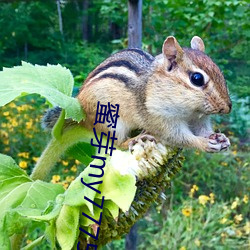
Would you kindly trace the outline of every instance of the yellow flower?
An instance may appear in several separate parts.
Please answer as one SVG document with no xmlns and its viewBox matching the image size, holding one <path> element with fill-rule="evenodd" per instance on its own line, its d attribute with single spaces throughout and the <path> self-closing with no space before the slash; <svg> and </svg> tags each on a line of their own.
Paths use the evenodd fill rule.
<svg viewBox="0 0 250 250">
<path fill-rule="evenodd" d="M 66 161 L 62 160 L 62 164 L 65 166 L 68 166 L 69 163 Z"/>
<path fill-rule="evenodd" d="M 26 127 L 27 129 L 31 129 L 33 125 L 33 121 L 31 120 L 27 122 L 26 123 Z"/>
<path fill-rule="evenodd" d="M 71 171 L 76 172 L 77 170 L 76 164 L 75 166 L 74 164 L 71 168 Z"/>
<path fill-rule="evenodd" d="M 8 138 L 4 138 L 3 141 L 3 142 L 5 145 L 9 145 L 9 139 Z"/>
<path fill-rule="evenodd" d="M 244 227 L 244 230 L 246 234 L 250 234 L 250 222 L 249 221 L 247 222 L 246 223 Z"/>
<path fill-rule="evenodd" d="M 236 230 L 236 236 L 241 237 L 243 233 L 242 234 L 241 230 Z"/>
<path fill-rule="evenodd" d="M 221 232 L 221 237 L 224 238 L 228 237 L 227 236 L 227 234 L 223 232 L 222 234 Z"/>
<path fill-rule="evenodd" d="M 243 201 L 246 205 L 249 201 L 249 199 L 248 195 L 244 195 L 243 200 Z"/>
<path fill-rule="evenodd" d="M 199 187 L 197 185 L 193 185 L 189 193 L 189 196 L 192 198 L 195 192 L 199 190 Z"/>
<path fill-rule="evenodd" d="M 65 182 L 64 181 L 63 186 L 66 191 L 67 187 L 68 189 L 69 183 Z"/>
<path fill-rule="evenodd" d="M 20 113 L 20 111 L 24 111 L 29 109 L 33 109 L 30 105 L 24 104 L 25 105 L 17 106 L 17 109 Z"/>
<path fill-rule="evenodd" d="M 32 157 L 33 161 L 36 162 L 38 161 L 39 157 Z"/>
<path fill-rule="evenodd" d="M 4 152 L 9 152 L 10 151 L 10 147 L 5 147 L 4 150 Z"/>
<path fill-rule="evenodd" d="M 224 210 L 229 210 L 227 206 L 225 204 L 223 207 Z"/>
<path fill-rule="evenodd" d="M 11 122 L 12 127 L 17 127 L 18 125 L 18 123 L 17 122 L 14 118 Z"/>
<path fill-rule="evenodd" d="M 202 204 L 204 206 L 210 199 L 208 196 L 204 195 L 200 195 L 198 198 L 200 204 Z"/>
<path fill-rule="evenodd" d="M 221 162 L 221 165 L 226 167 L 227 165 L 228 167 L 228 163 L 226 162 Z"/>
<path fill-rule="evenodd" d="M 59 182 L 61 177 L 59 176 L 61 175 L 53 175 L 52 178 L 51 182 L 54 183 L 55 183 Z"/>
<path fill-rule="evenodd" d="M 197 247 L 200 247 L 201 245 L 201 243 L 199 239 L 197 237 L 197 240 L 196 238 L 194 242 Z"/>
<path fill-rule="evenodd" d="M 29 158 L 29 152 L 21 152 L 17 154 L 19 155 L 17 156 L 25 158 Z"/>
<path fill-rule="evenodd" d="M 23 157 L 23 153 L 21 151 L 19 154 L 18 152 L 18 157 Z"/>
<path fill-rule="evenodd" d="M 9 138 L 7 137 L 9 136 L 7 132 L 3 130 L 0 130 L 0 133 L 1 137 L 5 138 Z"/>
<path fill-rule="evenodd" d="M 9 112 L 8 111 L 4 111 L 6 112 L 3 112 L 4 117 L 5 116 L 9 116 Z"/>
<path fill-rule="evenodd" d="M 235 209 L 238 205 L 239 204 L 235 201 L 234 201 L 231 206 L 231 209 Z"/>
<path fill-rule="evenodd" d="M 80 164 L 82 163 L 78 160 L 75 160 L 75 164 L 79 165 Z"/>
<path fill-rule="evenodd" d="M 67 176 L 66 179 L 67 182 L 71 182 L 76 178 L 73 176 Z"/>
<path fill-rule="evenodd" d="M 179 250 L 186 250 L 186 247 L 182 246 Z"/>
<path fill-rule="evenodd" d="M 235 151 L 232 151 L 232 153 L 234 156 L 237 155 L 237 150 L 233 150 Z"/>
<path fill-rule="evenodd" d="M 234 218 L 235 223 L 238 224 L 243 220 L 243 218 L 242 214 L 238 214 L 240 215 L 235 215 Z"/>
<path fill-rule="evenodd" d="M 26 169 L 28 167 L 28 163 L 25 161 L 21 161 L 20 163 L 19 161 L 19 165 L 22 169 Z"/>
<path fill-rule="evenodd" d="M 239 157 L 236 157 L 235 160 L 239 163 L 243 162 L 242 161 Z"/>
<path fill-rule="evenodd" d="M 189 217 L 192 213 L 192 209 L 189 207 L 184 208 L 182 210 L 182 214 L 187 217 Z"/>
<path fill-rule="evenodd" d="M 239 204 L 239 199 L 237 196 L 235 200 L 232 204 L 231 207 L 231 209 L 235 209 Z"/>
<path fill-rule="evenodd" d="M 213 200 L 215 200 L 215 196 L 214 193 L 210 193 L 209 195 L 210 199 L 210 203 L 212 204 L 216 201 Z"/>
<path fill-rule="evenodd" d="M 16 108 L 16 104 L 12 102 L 13 103 L 11 103 L 8 105 L 12 108 Z"/>
<path fill-rule="evenodd" d="M 17 110 L 20 112 L 21 111 L 23 111 L 23 107 L 21 106 L 17 106 Z"/>
<path fill-rule="evenodd" d="M 224 217 L 224 219 L 223 217 L 220 221 L 220 224 L 225 224 L 226 223 L 228 219 Z"/>
<path fill-rule="evenodd" d="M 33 135 L 31 134 L 27 134 L 25 135 L 29 138 L 33 138 Z"/>
</svg>

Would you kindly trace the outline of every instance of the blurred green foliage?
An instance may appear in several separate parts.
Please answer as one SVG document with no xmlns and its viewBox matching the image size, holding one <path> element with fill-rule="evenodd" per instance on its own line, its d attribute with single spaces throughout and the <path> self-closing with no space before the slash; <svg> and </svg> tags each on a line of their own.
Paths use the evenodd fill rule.
<svg viewBox="0 0 250 250">
<path fill-rule="evenodd" d="M 250 75 L 249 71 L 250 57 L 250 6 L 249 1 L 226 0 L 222 1 L 212 0 L 191 1 L 183 0 L 178 1 L 168 0 L 143 0 L 143 48 L 154 55 L 160 53 L 163 40 L 170 35 L 175 35 L 182 46 L 188 46 L 192 36 L 197 35 L 203 38 L 207 52 L 215 61 L 225 74 L 233 101 L 233 110 L 229 116 L 216 116 L 214 126 L 229 135 L 232 145 L 231 151 L 220 154 L 206 154 L 194 151 L 185 151 L 186 159 L 182 172 L 173 182 L 172 189 L 166 191 L 167 200 L 162 205 L 154 206 L 139 224 L 139 249 L 247 249 L 247 237 L 250 233 L 249 216 L 249 204 L 246 197 L 250 190 L 249 176 L 250 168 L 249 148 L 250 112 Z M 43 65 L 60 63 L 71 70 L 79 87 L 90 71 L 111 53 L 127 47 L 127 2 L 123 0 L 91 0 L 84 10 L 82 0 L 61 1 L 63 33 L 59 30 L 59 15 L 57 10 L 56 1 L 0 1 L 0 67 L 7 67 L 20 64 L 21 60 Z M 12 155 L 22 168 L 30 172 L 48 138 L 40 128 L 39 120 L 47 106 L 36 97 L 30 97 L 28 105 L 23 103 L 27 101 L 22 99 L 1 109 L 0 136 L 0 152 Z M 66 187 L 83 168 L 79 163 L 65 158 L 60 162 L 50 181 L 56 183 L 62 183 Z M 124 240 L 107 245 L 106 249 L 124 249 Z M 205 205 L 199 204 L 199 198 L 202 195 L 210 198 Z M 194 184 L 200 187 L 191 198 L 190 194 Z M 210 193 L 215 194 L 215 204 L 211 203 Z M 193 216 L 187 216 L 189 207 Z M 236 216 L 242 214 L 242 220 Z M 169 243 L 168 248 L 161 248 Z M 39 233 L 34 230 L 33 234 Z"/>
<path fill-rule="evenodd" d="M 245 143 L 239 143 L 239 139 L 231 130 L 229 125 L 217 125 L 218 129 L 226 130 L 232 144 L 230 151 L 218 154 L 209 154 L 191 150 L 184 150 L 185 161 L 182 171 L 174 178 L 171 188 L 165 191 L 165 200 L 155 204 L 138 224 L 138 249 L 182 249 L 219 249 L 247 249 L 249 243 L 248 238 L 250 234 L 249 210 L 250 166 L 249 145 Z M 1 108 L 0 139 L 0 152 L 11 156 L 16 160 L 20 167 L 30 173 L 33 166 L 37 161 L 49 138 L 49 134 L 42 130 L 40 126 L 40 119 L 47 106 L 43 100 L 34 95 L 24 97 Z M 59 161 L 51 176 L 51 183 L 60 183 L 65 189 L 85 167 L 79 162 L 66 156 Z M 28 243 L 40 236 L 43 231 L 38 228 L 31 228 L 24 240 Z M 102 249 L 124 249 L 124 239 L 111 243 Z M 45 243 L 38 250 L 48 249 L 49 245 Z"/>
<path fill-rule="evenodd" d="M 90 71 L 113 51 L 127 46 L 127 3 L 123 0 L 116 1 L 106 0 L 95 0 L 89 1 L 76 0 L 72 1 L 61 1 L 61 15 L 63 26 L 63 34 L 59 28 L 59 15 L 57 9 L 56 1 L 2 1 L 0 8 L 0 67 L 17 65 L 22 60 L 39 64 L 55 64 L 60 63 L 69 67 L 80 84 Z M 166 0 L 143 0 L 143 48 L 154 54 L 160 53 L 163 41 L 169 35 L 176 36 L 181 45 L 188 46 L 192 36 L 198 35 L 204 39 L 207 53 L 217 62 L 224 72 L 232 94 L 245 97 L 250 93 L 249 57 L 250 49 L 250 24 L 248 20 L 250 12 L 249 2 L 232 0 L 228 1 L 205 0 L 199 1 L 192 1 L 182 0 L 178 1 Z M 89 3 L 84 8 L 84 2 Z"/>
<path fill-rule="evenodd" d="M 61 1 L 61 18 L 63 26 L 61 34 L 59 24 L 59 16 L 56 1 L 2 1 L 0 8 L 0 67 L 6 67 L 20 64 L 21 60 L 43 65 L 48 63 L 53 64 L 59 63 L 69 68 L 75 77 L 76 86 L 80 86 L 89 73 L 103 60 L 111 53 L 127 47 L 127 1 L 95 0 L 75 0 L 73 1 Z M 232 125 L 233 131 L 245 141 L 249 141 L 248 135 L 250 124 L 250 115 L 249 111 L 250 103 L 250 75 L 249 71 L 250 59 L 250 24 L 248 20 L 250 9 L 249 1 L 222 1 L 210 0 L 195 1 L 143 0 L 143 48 L 155 55 L 161 52 L 161 47 L 165 38 L 170 35 L 175 35 L 182 46 L 188 46 L 192 36 L 197 35 L 202 37 L 206 46 L 206 52 L 211 56 L 224 72 L 233 101 L 233 110 L 230 116 L 218 117 L 216 122 Z M 83 3 L 88 3 L 85 7 Z"/>
</svg>

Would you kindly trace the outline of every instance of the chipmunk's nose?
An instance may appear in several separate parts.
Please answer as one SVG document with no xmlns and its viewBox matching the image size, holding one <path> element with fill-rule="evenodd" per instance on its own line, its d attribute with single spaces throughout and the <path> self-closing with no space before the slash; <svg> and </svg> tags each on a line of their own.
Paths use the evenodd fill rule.
<svg viewBox="0 0 250 250">
<path fill-rule="evenodd" d="M 224 107 L 219 110 L 219 113 L 223 114 L 227 114 L 231 112 L 232 106 L 232 104 L 231 99 Z"/>
</svg>

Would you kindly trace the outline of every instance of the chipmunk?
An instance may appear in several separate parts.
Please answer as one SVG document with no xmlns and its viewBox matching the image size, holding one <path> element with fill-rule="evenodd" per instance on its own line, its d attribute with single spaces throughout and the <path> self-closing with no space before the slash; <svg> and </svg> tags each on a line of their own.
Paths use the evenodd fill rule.
<svg viewBox="0 0 250 250">
<path fill-rule="evenodd" d="M 231 145 L 228 139 L 223 133 L 214 133 L 210 120 L 210 114 L 226 114 L 230 112 L 232 106 L 225 80 L 218 66 L 204 53 L 205 47 L 202 39 L 195 35 L 191 41 L 191 48 L 182 48 L 174 36 L 168 36 L 164 42 L 162 48 L 162 54 L 155 57 L 140 49 L 126 49 L 112 55 L 93 70 L 87 77 L 77 97 L 87 116 L 82 125 L 92 130 L 94 124 L 98 100 L 102 104 L 119 104 L 119 117 L 115 131 L 118 138 L 118 145 L 125 147 L 136 139 L 128 138 L 131 131 L 139 128 L 145 132 L 135 138 L 153 139 L 165 145 L 181 147 L 191 147 L 208 152 L 218 152 L 226 149 Z M 95 125 L 96 130 L 106 132 L 112 129 L 105 124 L 99 123 Z"/>
</svg>

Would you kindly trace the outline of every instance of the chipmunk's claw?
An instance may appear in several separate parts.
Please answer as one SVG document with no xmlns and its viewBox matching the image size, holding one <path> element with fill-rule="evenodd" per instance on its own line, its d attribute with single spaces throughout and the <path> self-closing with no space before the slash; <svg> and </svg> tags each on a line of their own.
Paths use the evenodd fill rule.
<svg viewBox="0 0 250 250">
<path fill-rule="evenodd" d="M 144 148 L 145 143 L 147 140 L 153 142 L 157 143 L 156 142 L 156 141 L 155 137 L 148 134 L 142 134 L 140 135 L 139 135 L 129 142 L 129 149 L 132 154 L 133 150 L 133 146 L 138 143 Z"/>
<path fill-rule="evenodd" d="M 210 152 L 215 152 L 226 151 L 230 146 L 230 142 L 229 140 L 224 134 L 220 133 L 214 133 L 209 136 L 209 146 Z"/>
</svg>

